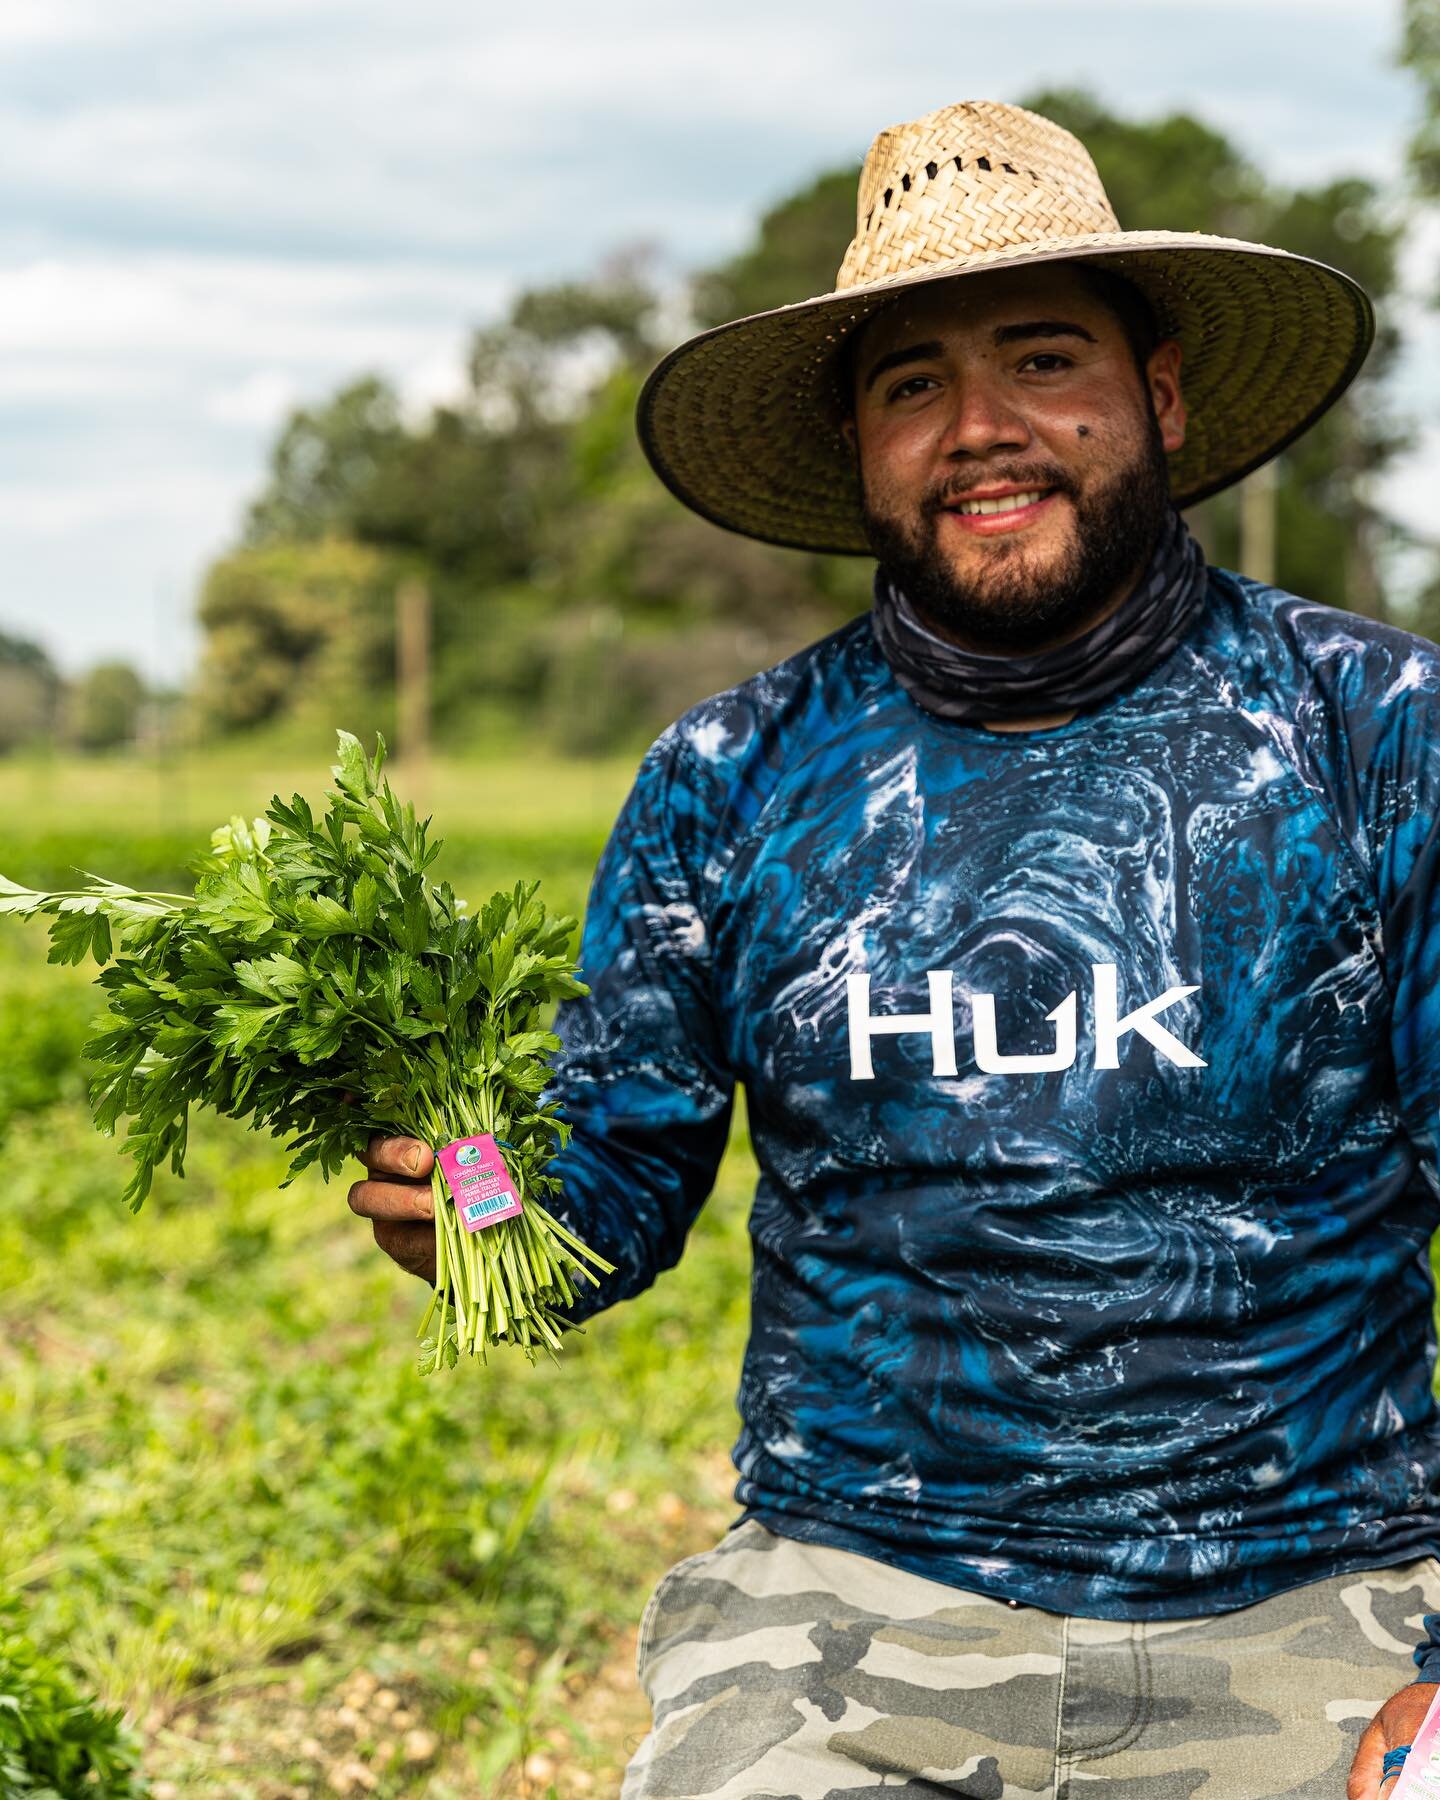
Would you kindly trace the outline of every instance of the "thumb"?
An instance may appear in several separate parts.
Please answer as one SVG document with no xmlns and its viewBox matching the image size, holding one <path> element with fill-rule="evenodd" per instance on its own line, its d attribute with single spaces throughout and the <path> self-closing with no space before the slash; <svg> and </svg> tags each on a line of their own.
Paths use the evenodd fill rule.
<svg viewBox="0 0 1440 1800">
<path fill-rule="evenodd" d="M 1369 1724 L 1361 1736 L 1347 1782 L 1346 1800 L 1381 1800 L 1380 1785 L 1384 1755 L 1389 1747 L 1385 1731 L 1378 1719 Z M 1388 1780 L 1385 1785 L 1386 1797 L 1393 1791 L 1394 1783 Z"/>
</svg>

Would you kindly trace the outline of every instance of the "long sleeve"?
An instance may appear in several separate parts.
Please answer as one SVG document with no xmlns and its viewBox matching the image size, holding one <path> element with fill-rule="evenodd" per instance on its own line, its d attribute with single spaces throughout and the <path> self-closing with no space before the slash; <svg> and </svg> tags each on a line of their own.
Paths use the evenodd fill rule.
<svg viewBox="0 0 1440 1800">
<path fill-rule="evenodd" d="M 1372 687 L 1369 719 L 1375 736 L 1365 747 L 1361 781 L 1366 830 L 1372 850 L 1381 924 L 1382 954 L 1392 1001 L 1391 1041 L 1399 1109 L 1431 1187 L 1440 1190 L 1436 1154 L 1440 1108 L 1440 649 L 1413 639 L 1408 656 L 1394 656 L 1383 668 L 1384 681 Z M 1413 1651 L 1418 1683 L 1440 1683 L 1440 1613 L 1424 1616 L 1425 1640 Z"/>
<path fill-rule="evenodd" d="M 678 726 L 671 726 L 648 751 L 595 871 L 581 939 L 579 972 L 592 991 L 558 1006 L 554 1029 L 562 1040 L 547 1098 L 557 1099 L 573 1134 L 550 1168 L 562 1181 L 555 1206 L 558 1216 L 617 1268 L 597 1289 L 586 1285 L 567 1315 L 577 1322 L 642 1291 L 679 1260 L 689 1229 L 711 1191 L 728 1137 L 735 1092 L 716 1013 L 708 932 L 699 896 L 711 812 L 706 773 Z"/>
<path fill-rule="evenodd" d="M 1377 881 L 1382 923 L 1383 953 L 1393 1004 L 1392 1043 L 1400 1106 L 1407 1128 L 1421 1150 L 1433 1184 L 1436 1180 L 1437 1127 L 1440 1123 L 1440 650 L 1413 656 L 1395 681 L 1401 692 L 1381 705 L 1383 727 L 1367 783 L 1371 788 L 1370 828 L 1377 838 Z"/>
</svg>

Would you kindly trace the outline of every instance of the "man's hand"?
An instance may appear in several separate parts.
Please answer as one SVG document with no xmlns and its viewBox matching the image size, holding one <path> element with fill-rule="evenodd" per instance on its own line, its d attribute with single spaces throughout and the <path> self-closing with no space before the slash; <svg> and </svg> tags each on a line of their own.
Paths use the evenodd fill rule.
<svg viewBox="0 0 1440 1800">
<path fill-rule="evenodd" d="M 357 1215 L 371 1219 L 376 1244 L 402 1268 L 433 1285 L 436 1272 L 433 1197 L 430 1175 L 435 1159 L 430 1148 L 415 1139 L 374 1134 L 362 1159 L 372 1178 L 356 1182 L 348 1192 L 349 1205 Z"/>
<path fill-rule="evenodd" d="M 1437 1683 L 1415 1683 L 1404 1688 L 1385 1702 L 1361 1737 L 1346 1787 L 1346 1800 L 1388 1800 L 1396 1785 L 1394 1779 L 1386 1778 L 1382 1787 L 1382 1764 L 1386 1752 L 1395 1747 L 1412 1743 L 1436 1694 Z"/>
</svg>

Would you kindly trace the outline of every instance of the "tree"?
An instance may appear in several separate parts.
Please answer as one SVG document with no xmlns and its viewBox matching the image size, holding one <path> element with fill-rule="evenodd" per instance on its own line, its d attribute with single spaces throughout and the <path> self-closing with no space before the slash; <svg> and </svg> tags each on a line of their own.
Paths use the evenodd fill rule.
<svg viewBox="0 0 1440 1800">
<path fill-rule="evenodd" d="M 336 536 L 313 541 L 242 548 L 215 563 L 205 577 L 198 608 L 204 643 L 194 702 L 202 724 L 224 730 L 244 729 L 283 718 L 314 719 L 331 727 L 338 719 L 370 713 L 388 697 L 393 667 L 394 593 L 406 565 L 366 546 Z"/>
<path fill-rule="evenodd" d="M 1407 147 L 1407 167 L 1412 193 L 1421 204 L 1440 198 L 1440 0 L 1404 0 L 1398 62 L 1415 76 L 1420 86 L 1421 105 L 1419 119 Z M 1431 533 L 1432 575 L 1418 597 L 1408 624 L 1429 639 L 1440 641 L 1440 536 Z M 1430 305 L 1440 307 L 1440 281 L 1431 271 Z"/>
<path fill-rule="evenodd" d="M 293 411 L 272 452 L 269 483 L 249 509 L 242 536 L 244 546 L 312 540 L 328 534 L 352 533 L 366 491 L 404 439 L 398 399 L 392 387 L 379 376 L 367 375 L 349 384 L 323 407 Z"/>
<path fill-rule="evenodd" d="M 657 482 L 637 443 L 633 422 L 640 377 L 631 369 L 617 369 L 571 437 L 576 501 L 567 519 L 558 522 L 547 564 L 535 583 L 548 602 L 546 722 L 553 736 L 569 749 L 584 750 L 651 736 L 686 707 L 791 654 L 868 605 L 872 571 L 860 561 L 781 549 L 719 528 L 690 511 Z"/>
<path fill-rule="evenodd" d="M 856 226 L 856 196 L 859 165 L 824 172 L 805 187 L 768 210 L 760 219 L 752 245 L 735 257 L 697 276 L 692 286 L 691 305 L 698 324 L 704 328 L 829 292 Z"/>
<path fill-rule="evenodd" d="M 1440 4 L 1435 0 L 1404 0 L 1399 61 L 1417 77 L 1422 91 L 1422 115 L 1408 146 L 1408 165 L 1418 194 L 1432 199 L 1440 195 Z"/>
<path fill-rule="evenodd" d="M 348 680 L 388 688 L 388 600 L 371 592 L 374 569 L 404 565 L 424 574 L 432 592 L 437 655 L 435 711 L 445 723 L 461 714 L 447 705 L 483 679 L 487 693 L 534 705 L 549 663 L 548 611 L 557 596 L 544 577 L 562 562 L 581 500 L 582 466 L 574 451 L 577 428 L 617 368 L 633 382 L 658 352 L 657 293 L 646 274 L 650 251 L 643 246 L 616 255 L 590 282 L 565 282 L 520 293 L 504 319 L 475 333 L 468 356 L 469 392 L 416 426 L 405 425 L 393 390 L 373 375 L 349 385 L 325 405 L 293 414 L 272 453 L 269 482 L 249 513 L 242 546 L 209 571 L 199 611 L 206 636 L 198 701 L 208 720 L 233 729 L 291 714 L 311 668 L 334 662 L 340 613 L 361 622 Z M 372 553 L 380 562 L 345 561 L 345 548 Z M 336 594 L 354 588 L 350 600 L 337 608 Z"/>
<path fill-rule="evenodd" d="M 127 662 L 111 661 L 94 666 L 74 682 L 65 697 L 65 735 L 70 742 L 83 750 L 100 751 L 117 748 L 135 741 L 147 693 L 143 680 Z"/>
<path fill-rule="evenodd" d="M 0 631 L 0 754 L 50 737 L 54 734 L 60 690 L 59 675 L 41 645 Z"/>
<path fill-rule="evenodd" d="M 1076 89 L 1046 89 L 1027 96 L 1021 104 L 1049 118 L 1078 137 L 1091 154 L 1121 226 L 1128 230 L 1180 229 L 1197 230 L 1262 241 L 1271 195 L 1260 173 L 1214 128 L 1184 112 L 1152 120 L 1124 119 L 1112 113 L 1093 96 Z"/>
</svg>

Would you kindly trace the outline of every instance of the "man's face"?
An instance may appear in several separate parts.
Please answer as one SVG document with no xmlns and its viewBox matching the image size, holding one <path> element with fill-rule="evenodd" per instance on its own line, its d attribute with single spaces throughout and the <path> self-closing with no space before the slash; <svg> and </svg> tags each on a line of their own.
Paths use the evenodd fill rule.
<svg viewBox="0 0 1440 1800">
<path fill-rule="evenodd" d="M 859 458 L 867 534 L 873 551 L 924 615 L 939 629 L 983 652 L 1016 654 L 1077 635 L 1118 603 L 1142 572 L 1170 505 L 1165 455 L 1185 439 L 1177 342 L 1165 339 L 1149 357 L 1143 379 L 1118 317 L 1072 268 L 1056 263 L 922 285 L 867 322 L 857 349 L 853 418 L 844 429 Z M 1004 497 L 1008 511 L 978 511 L 974 502 Z"/>
</svg>

